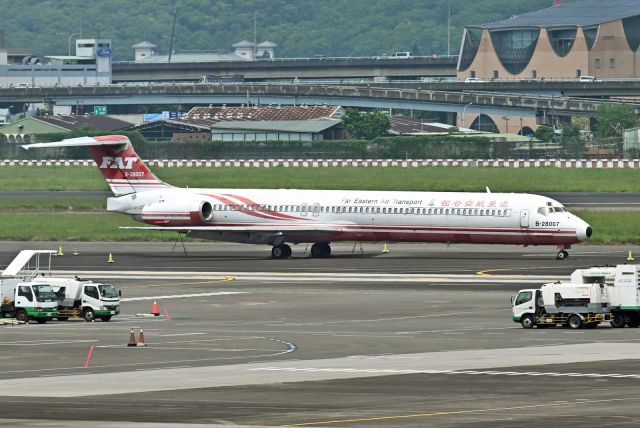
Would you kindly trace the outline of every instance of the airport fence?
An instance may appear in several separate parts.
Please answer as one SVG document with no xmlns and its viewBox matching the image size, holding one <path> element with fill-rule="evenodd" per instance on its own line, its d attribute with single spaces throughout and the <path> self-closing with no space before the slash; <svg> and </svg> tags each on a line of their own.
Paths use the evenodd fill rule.
<svg viewBox="0 0 640 428">
<path fill-rule="evenodd" d="M 396 160 L 421 159 L 460 159 L 464 160 L 517 159 L 607 159 L 622 158 L 618 145 L 597 145 L 595 141 L 588 145 L 568 145 L 549 143 L 518 141 L 509 141 L 502 137 L 460 136 L 455 135 L 439 136 L 421 136 L 411 137 L 403 136 L 378 138 L 371 141 L 355 140 L 279 141 L 246 141 L 220 142 L 216 141 L 160 142 L 147 141 L 137 132 L 127 134 L 139 155 L 146 159 L 240 160 L 290 159 L 334 160 L 367 159 Z M 74 147 L 25 151 L 17 142 L 12 143 L 0 140 L 0 159 L 13 160 L 79 160 L 90 158 L 88 150 L 82 147 Z M 27 143 L 55 141 L 89 134 L 83 133 L 51 134 L 38 136 L 37 140 L 31 139 Z M 637 157 L 637 153 L 629 153 L 628 160 Z M 603 150 L 593 150 L 595 147 L 606 148 Z"/>
</svg>

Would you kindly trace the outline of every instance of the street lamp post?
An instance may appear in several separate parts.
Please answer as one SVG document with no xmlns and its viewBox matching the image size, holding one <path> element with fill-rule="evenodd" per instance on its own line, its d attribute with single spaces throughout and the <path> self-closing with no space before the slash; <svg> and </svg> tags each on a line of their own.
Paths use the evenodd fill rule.
<svg viewBox="0 0 640 428">
<path fill-rule="evenodd" d="M 78 36 L 82 34 L 81 32 L 76 33 L 58 32 L 57 31 L 56 35 L 68 36 L 68 56 L 71 56 L 71 40 L 74 36 Z"/>
</svg>

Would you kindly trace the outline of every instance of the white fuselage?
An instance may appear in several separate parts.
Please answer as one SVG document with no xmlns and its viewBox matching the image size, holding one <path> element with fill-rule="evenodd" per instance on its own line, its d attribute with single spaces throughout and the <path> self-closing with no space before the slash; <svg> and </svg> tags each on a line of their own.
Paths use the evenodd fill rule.
<svg viewBox="0 0 640 428">
<path fill-rule="evenodd" d="M 563 208 L 561 204 L 547 197 L 527 194 L 448 192 L 345 191 L 337 190 L 191 189 L 168 187 L 108 199 L 108 210 L 132 214 L 136 219 L 155 226 L 193 226 L 190 236 L 226 241 L 251 243 L 278 244 L 285 242 L 328 242 L 340 240 L 518 244 L 523 245 L 570 245 L 584 240 L 592 234 L 589 225 Z M 310 231 L 292 231 L 288 228 L 307 225 Z M 252 232 L 252 227 L 262 227 L 260 231 Z"/>
</svg>

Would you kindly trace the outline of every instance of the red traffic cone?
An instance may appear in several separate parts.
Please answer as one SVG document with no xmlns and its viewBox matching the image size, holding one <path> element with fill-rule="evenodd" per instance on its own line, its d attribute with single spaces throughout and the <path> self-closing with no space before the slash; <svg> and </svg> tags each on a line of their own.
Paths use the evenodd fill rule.
<svg viewBox="0 0 640 428">
<path fill-rule="evenodd" d="M 158 316 L 160 315 L 158 305 L 156 301 L 154 300 L 152 307 L 152 309 L 151 314 L 154 316 Z"/>
<path fill-rule="evenodd" d="M 137 346 L 140 347 L 145 347 L 146 345 L 144 341 L 144 336 L 143 329 L 141 326 L 140 331 L 139 340 Z"/>
<path fill-rule="evenodd" d="M 133 328 L 131 330 L 129 342 L 127 345 L 129 347 L 133 347 L 137 346 L 137 345 Z"/>
</svg>

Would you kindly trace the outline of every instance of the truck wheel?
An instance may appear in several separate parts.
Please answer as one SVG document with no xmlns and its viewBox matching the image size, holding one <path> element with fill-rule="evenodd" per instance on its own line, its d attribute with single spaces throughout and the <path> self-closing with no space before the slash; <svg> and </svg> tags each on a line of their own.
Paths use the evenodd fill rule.
<svg viewBox="0 0 640 428">
<path fill-rule="evenodd" d="M 94 321 L 95 317 L 94 311 L 92 309 L 88 308 L 83 312 L 83 317 L 85 321 L 90 322 Z"/>
<path fill-rule="evenodd" d="M 535 323 L 532 315 L 524 315 L 523 317 L 522 315 L 521 321 L 522 327 L 526 329 L 530 329 L 534 327 Z"/>
<path fill-rule="evenodd" d="M 583 327 L 583 322 L 580 316 L 574 314 L 570 316 L 567 322 L 567 325 L 572 329 L 579 329 Z"/>
<path fill-rule="evenodd" d="M 110 320 L 112 316 L 110 315 L 104 315 L 99 318 L 104 322 L 106 322 L 110 321 Z"/>
<path fill-rule="evenodd" d="M 610 322 L 610 325 L 614 328 L 624 328 L 625 324 L 625 316 L 621 313 L 617 312 L 615 313 L 614 313 Z"/>
<path fill-rule="evenodd" d="M 37 323 L 39 324 L 43 324 L 47 322 L 47 319 L 45 318 L 36 318 Z"/>
<path fill-rule="evenodd" d="M 15 315 L 16 320 L 23 322 L 28 323 L 29 319 L 29 317 L 25 310 L 21 310 L 18 310 Z"/>
</svg>

